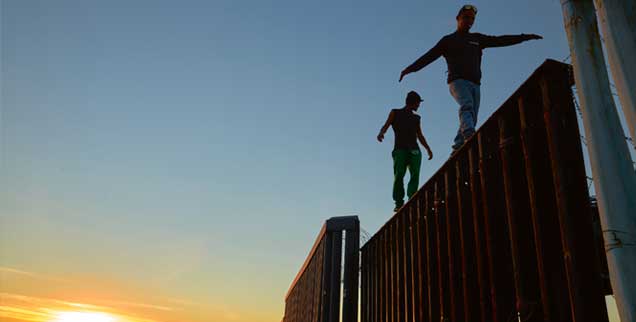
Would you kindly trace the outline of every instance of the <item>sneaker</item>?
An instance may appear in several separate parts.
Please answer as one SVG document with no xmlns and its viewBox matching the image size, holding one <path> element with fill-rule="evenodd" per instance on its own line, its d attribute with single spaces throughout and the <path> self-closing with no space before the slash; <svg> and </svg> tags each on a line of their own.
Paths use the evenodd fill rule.
<svg viewBox="0 0 636 322">
<path fill-rule="evenodd" d="M 464 142 L 462 142 L 458 144 L 457 143 L 452 145 L 452 147 L 451 147 L 453 151 L 454 152 L 460 149 Z"/>
</svg>

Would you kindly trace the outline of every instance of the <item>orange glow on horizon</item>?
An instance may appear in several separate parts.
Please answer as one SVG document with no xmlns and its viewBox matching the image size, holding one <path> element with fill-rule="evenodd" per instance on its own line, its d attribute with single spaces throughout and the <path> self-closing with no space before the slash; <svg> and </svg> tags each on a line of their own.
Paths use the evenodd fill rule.
<svg viewBox="0 0 636 322">
<path fill-rule="evenodd" d="M 101 280 L 84 279 L 76 281 L 70 278 L 22 269 L 4 267 L 0 265 L 0 321 L 31 322 L 156 322 L 179 321 L 205 322 L 210 321 L 243 322 L 259 322 L 279 320 L 274 308 L 266 313 L 260 308 L 249 311 L 243 311 L 228 301 L 216 299 L 194 298 L 165 294 L 161 292 L 139 291 L 132 287 L 111 281 L 105 282 Z M 94 284 L 95 290 L 89 292 L 87 285 Z"/>
<path fill-rule="evenodd" d="M 4 321 L 7 317 L 10 321 L 31 322 L 162 322 L 161 318 L 157 319 L 159 315 L 157 312 L 149 312 L 148 310 L 167 312 L 168 307 L 156 306 L 148 303 L 114 302 L 126 305 L 123 307 L 107 306 L 82 303 L 51 298 L 45 298 L 0 292 L 0 321 Z M 129 308 L 142 308 L 147 312 L 143 313 L 137 310 Z"/>
<path fill-rule="evenodd" d="M 49 322 L 116 322 L 119 320 L 113 316 L 106 313 L 96 312 L 59 312 L 54 319 Z"/>
</svg>

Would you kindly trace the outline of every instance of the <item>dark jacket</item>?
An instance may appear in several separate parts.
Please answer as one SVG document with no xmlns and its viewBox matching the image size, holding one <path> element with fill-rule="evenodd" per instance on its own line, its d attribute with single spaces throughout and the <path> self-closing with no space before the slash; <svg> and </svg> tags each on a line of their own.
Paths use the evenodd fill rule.
<svg viewBox="0 0 636 322">
<path fill-rule="evenodd" d="M 406 68 L 406 72 L 416 72 L 434 61 L 441 56 L 445 57 L 448 68 L 448 75 L 447 82 L 449 83 L 456 79 L 465 79 L 480 85 L 481 75 L 481 59 L 483 48 L 509 46 L 531 39 L 526 34 L 516 35 L 490 36 L 478 33 L 461 33 L 457 31 L 453 33 L 445 36 L 431 49 L 412 64 Z"/>
</svg>

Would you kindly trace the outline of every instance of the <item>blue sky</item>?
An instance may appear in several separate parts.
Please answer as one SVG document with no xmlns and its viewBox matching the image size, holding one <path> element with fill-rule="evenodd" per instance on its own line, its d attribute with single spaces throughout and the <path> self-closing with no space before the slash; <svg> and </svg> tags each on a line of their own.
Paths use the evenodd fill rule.
<svg viewBox="0 0 636 322">
<path fill-rule="evenodd" d="M 159 293 L 194 301 L 221 303 L 237 321 L 276 321 L 282 316 L 283 296 L 309 250 L 323 221 L 332 216 L 358 214 L 363 228 L 372 234 L 391 216 L 392 132 L 382 145 L 374 140 L 390 109 L 402 106 L 406 92 L 416 90 L 425 98 L 420 109 L 423 130 L 436 157 L 423 163 L 420 182 L 424 182 L 448 158 L 452 139 L 458 125 L 456 105 L 447 91 L 443 58 L 398 84 L 399 72 L 455 28 L 455 14 L 464 1 L 130 1 L 1 1 L 1 51 L 0 172 L 1 266 L 55 276 L 83 275 L 113 281 L 113 285 L 132 285 L 143 293 Z M 559 0 L 490 0 L 473 2 L 479 9 L 473 31 L 494 35 L 528 33 L 543 34 L 545 39 L 484 51 L 480 124 L 547 58 L 562 60 L 569 56 Z M 6 284 L 6 292 L 30 292 L 35 296 L 52 295 L 14 282 Z M 77 292 L 71 286 L 62 294 Z M 113 286 L 113 294 L 124 292 Z"/>
</svg>

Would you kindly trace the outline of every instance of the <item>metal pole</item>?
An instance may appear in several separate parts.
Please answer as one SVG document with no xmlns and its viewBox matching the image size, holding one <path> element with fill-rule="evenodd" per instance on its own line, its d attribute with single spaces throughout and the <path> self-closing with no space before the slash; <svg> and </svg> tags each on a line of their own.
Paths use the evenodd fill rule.
<svg viewBox="0 0 636 322">
<path fill-rule="evenodd" d="M 353 229 L 349 229 L 345 230 L 345 247 L 343 293 L 342 322 L 358 322 L 358 283 L 359 257 L 359 220 L 356 218 Z"/>
<path fill-rule="evenodd" d="M 636 0 L 594 0 L 597 10 L 602 32 L 604 36 L 610 68 L 621 104 L 623 111 L 625 115 L 631 137 L 636 139 Z"/>
<path fill-rule="evenodd" d="M 574 69 L 574 74 L 580 99 L 591 164 L 598 201 L 608 261 L 610 268 L 610 277 L 622 322 L 636 321 L 636 276 L 636 174 L 631 164 L 628 149 L 609 86 L 609 80 L 603 56 L 592 0 L 561 0 L 565 28 L 567 33 Z M 633 42 L 633 38 L 624 40 Z"/>
</svg>

